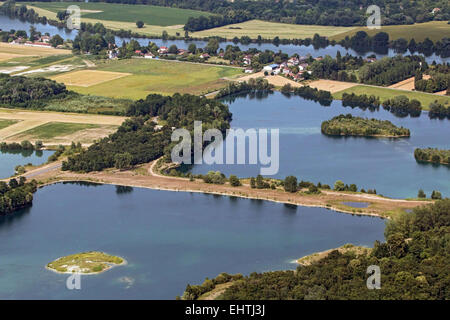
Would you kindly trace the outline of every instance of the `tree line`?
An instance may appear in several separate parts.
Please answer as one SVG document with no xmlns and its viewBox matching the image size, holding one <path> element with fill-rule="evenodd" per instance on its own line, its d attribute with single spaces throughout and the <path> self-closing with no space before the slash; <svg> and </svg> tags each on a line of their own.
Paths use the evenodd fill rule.
<svg viewBox="0 0 450 320">
<path fill-rule="evenodd" d="M 20 209 L 31 205 L 33 200 L 33 194 L 37 189 L 37 182 L 33 180 L 27 184 L 25 177 L 21 176 L 18 180 L 14 178 L 10 179 L 8 183 L 0 181 L 0 215 L 2 215 L 13 212 Z"/>
<path fill-rule="evenodd" d="M 410 136 L 410 130 L 406 128 L 396 126 L 387 120 L 370 119 L 352 116 L 350 113 L 346 115 L 341 115 L 334 117 L 330 120 L 322 122 L 321 128 L 321 132 L 326 135 L 341 136 L 380 136 L 399 137 Z"/>
<path fill-rule="evenodd" d="M 443 199 L 432 204 L 413 209 L 413 213 L 406 213 L 388 222 L 385 232 L 385 242 L 376 241 L 373 248 L 367 253 L 362 254 L 352 251 L 342 253 L 337 250 L 330 252 L 326 257 L 307 266 L 299 266 L 296 271 L 274 271 L 259 273 L 255 272 L 232 283 L 219 298 L 227 300 L 266 300 L 270 299 L 291 300 L 319 300 L 323 299 L 334 300 L 340 299 L 365 300 L 402 300 L 409 299 L 432 300 L 450 300 L 450 292 L 448 288 L 450 277 L 448 266 L 450 262 L 450 242 L 442 239 L 447 239 L 450 233 L 450 199 Z M 371 265 L 378 265 L 381 270 L 381 290 L 368 290 L 366 285 L 367 277 L 366 270 Z"/>
<path fill-rule="evenodd" d="M 115 133 L 95 143 L 81 153 L 68 157 L 67 161 L 63 162 L 62 169 L 66 170 L 86 172 L 97 171 L 113 167 L 124 169 L 135 165 L 149 162 L 165 155 L 169 158 L 175 142 L 171 142 L 172 128 L 185 128 L 192 132 L 194 128 L 194 121 L 202 121 L 204 131 L 213 127 L 224 133 L 229 127 L 231 116 L 227 106 L 218 101 L 187 94 L 182 95 L 178 94 L 169 97 L 155 94 L 151 94 L 144 99 L 138 100 L 130 106 L 126 113 L 130 118 L 124 121 Z M 161 121 L 165 124 L 157 128 L 157 123 Z"/>
<path fill-rule="evenodd" d="M 445 164 L 450 165 L 450 150 L 441 149 L 435 148 L 416 148 L 414 152 L 414 156 L 417 162 L 430 162 L 434 164 Z"/>
</svg>

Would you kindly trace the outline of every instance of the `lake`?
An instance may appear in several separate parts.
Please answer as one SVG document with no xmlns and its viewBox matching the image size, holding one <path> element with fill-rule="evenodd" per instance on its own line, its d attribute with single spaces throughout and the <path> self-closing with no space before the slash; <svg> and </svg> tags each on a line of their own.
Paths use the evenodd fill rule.
<svg viewBox="0 0 450 320">
<path fill-rule="evenodd" d="M 18 165 L 25 165 L 31 163 L 34 165 L 39 165 L 45 163 L 50 155 L 54 154 L 54 151 L 46 150 L 35 151 L 23 150 L 24 151 L 12 152 L 4 152 L 0 151 L 0 179 L 9 177 L 14 174 L 14 168 Z"/>
<path fill-rule="evenodd" d="M 450 149 L 450 122 L 446 120 L 430 120 L 426 111 L 418 118 L 399 118 L 380 107 L 379 111 L 372 112 L 368 110 L 354 109 L 343 107 L 341 101 L 333 101 L 330 107 L 323 107 L 318 103 L 298 97 L 289 98 L 278 92 L 261 97 L 253 96 L 239 97 L 223 101 L 228 103 L 233 116 L 231 128 L 278 128 L 280 132 L 280 163 L 279 172 L 274 177 L 283 179 L 289 175 L 295 175 L 299 179 L 333 185 L 336 179 L 348 184 L 355 183 L 360 188 L 371 189 L 375 188 L 377 192 L 386 196 L 403 198 L 415 197 L 421 187 L 429 197 L 433 190 L 440 190 L 443 196 L 450 196 L 450 167 L 441 165 L 420 164 L 415 161 L 413 154 L 415 148 L 432 147 Z M 397 125 L 411 129 L 411 137 L 398 139 L 353 137 L 332 137 L 321 134 L 321 123 L 337 115 L 349 113 L 355 116 L 388 120 Z M 191 172 L 196 174 L 205 173 L 211 170 L 224 172 L 227 176 L 234 174 L 240 177 L 256 176 L 259 172 L 259 165 L 203 165 L 195 165 Z"/>
<path fill-rule="evenodd" d="M 255 271 L 294 269 L 296 265 L 293 260 L 311 253 L 351 243 L 358 245 L 371 246 L 375 240 L 382 240 L 385 223 L 381 218 L 353 216 L 321 208 L 298 207 L 263 201 L 192 193 L 161 191 L 137 188 L 123 191 L 112 185 L 93 186 L 67 183 L 48 186 L 36 192 L 33 207 L 0 218 L 0 299 L 172 299 L 182 294 L 187 284 L 199 284 L 207 277 L 214 277 L 223 272 L 248 274 Z M 97 275 L 81 276 L 81 290 L 68 290 L 65 285 L 68 275 L 57 274 L 44 268 L 46 264 L 61 256 L 92 250 L 99 250 L 125 258 L 129 263 Z"/>
</svg>

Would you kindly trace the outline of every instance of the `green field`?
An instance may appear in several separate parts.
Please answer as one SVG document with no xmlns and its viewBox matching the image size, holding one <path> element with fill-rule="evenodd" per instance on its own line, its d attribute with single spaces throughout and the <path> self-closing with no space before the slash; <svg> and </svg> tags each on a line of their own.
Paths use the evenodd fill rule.
<svg viewBox="0 0 450 320">
<path fill-rule="evenodd" d="M 354 93 L 358 95 L 366 94 L 367 95 L 374 95 L 380 97 L 381 102 L 388 99 L 398 96 L 402 95 L 406 96 L 410 99 L 416 99 L 420 101 L 424 110 L 428 110 L 430 104 L 436 100 L 441 103 L 446 105 L 450 104 L 450 97 L 420 92 L 412 91 L 399 90 L 386 88 L 367 86 L 363 85 L 359 85 L 338 92 L 332 95 L 336 99 L 341 99 L 343 93 Z"/>
<path fill-rule="evenodd" d="M 11 120 L 6 120 L 0 119 L 0 130 L 12 125 L 18 122 L 19 121 Z"/>
<path fill-rule="evenodd" d="M 329 37 L 349 32 L 350 32 L 358 27 L 342 27 L 328 26 L 306 25 L 300 25 L 280 23 L 270 22 L 259 20 L 252 20 L 244 22 L 192 33 L 192 36 L 196 37 L 219 36 L 229 39 L 236 37 L 246 36 L 255 39 L 260 35 L 264 38 L 269 38 L 271 39 L 277 36 L 281 38 L 292 39 L 296 38 L 297 39 L 312 38 L 316 33 L 320 35 Z"/>
<path fill-rule="evenodd" d="M 445 37 L 450 37 L 450 25 L 445 21 L 433 21 L 424 23 L 409 25 L 381 26 L 381 29 L 374 29 L 370 30 L 366 27 L 358 27 L 350 31 L 331 36 L 330 39 L 339 40 L 352 35 L 359 31 L 364 31 L 372 36 L 379 32 L 384 32 L 388 33 L 391 40 L 401 38 L 409 40 L 413 37 L 416 42 L 422 41 L 427 37 L 434 41 L 440 40 Z"/>
<path fill-rule="evenodd" d="M 78 131 L 87 129 L 100 128 L 100 125 L 91 124 L 73 123 L 50 122 L 31 129 L 21 133 L 13 137 L 15 139 L 24 138 L 43 139 L 41 140 L 65 136 L 72 134 Z"/>
<path fill-rule="evenodd" d="M 119 79 L 105 82 L 87 87 L 73 86 L 68 86 L 69 89 L 80 93 L 118 98 L 126 98 L 135 99 L 144 98 L 151 93 L 156 93 L 169 95 L 177 92 L 182 93 L 203 94 L 217 90 L 221 88 L 226 84 L 226 80 L 220 79 L 226 77 L 232 77 L 242 73 L 242 69 L 227 67 L 211 66 L 199 64 L 158 60 L 136 59 L 128 59 L 124 60 L 109 60 L 98 64 L 95 70 L 131 73 L 133 74 Z"/>
<path fill-rule="evenodd" d="M 69 5 L 78 5 L 81 9 L 82 23 L 84 18 L 99 20 L 104 20 L 124 22 L 135 22 L 139 20 L 143 21 L 146 25 L 167 26 L 185 24 L 189 17 L 198 17 L 202 15 L 206 16 L 211 15 L 211 13 L 185 9 L 144 5 L 133 5 L 106 3 L 63 2 L 28 2 L 26 4 L 56 13 L 56 12 L 66 10 Z"/>
</svg>

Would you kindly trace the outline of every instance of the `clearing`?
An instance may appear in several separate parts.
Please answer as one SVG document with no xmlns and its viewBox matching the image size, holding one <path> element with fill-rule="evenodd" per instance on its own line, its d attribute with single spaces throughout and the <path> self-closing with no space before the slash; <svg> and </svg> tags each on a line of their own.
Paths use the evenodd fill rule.
<svg viewBox="0 0 450 320">
<path fill-rule="evenodd" d="M 404 90 L 413 91 L 415 90 L 414 83 L 414 81 L 415 77 L 412 77 L 405 80 L 399 82 L 392 85 L 388 86 L 388 88 L 392 88 Z M 428 75 L 423 75 L 423 79 L 427 80 L 428 79 L 431 77 Z"/>
<path fill-rule="evenodd" d="M 88 87 L 72 86 L 68 85 L 68 89 L 84 94 L 121 98 L 139 99 L 144 98 L 151 93 L 156 93 L 168 95 L 175 93 L 205 94 L 214 91 L 224 87 L 227 81 L 223 78 L 228 78 L 242 73 L 241 69 L 229 67 L 221 66 L 162 60 L 138 59 L 114 60 L 103 61 L 98 63 L 95 70 L 110 72 L 132 74 L 125 77 L 92 85 Z"/>
<path fill-rule="evenodd" d="M 196 32 L 190 34 L 195 37 L 199 37 L 218 36 L 226 38 L 230 40 L 235 37 L 248 36 L 253 39 L 256 39 L 259 34 L 263 38 L 268 38 L 272 39 L 276 36 L 287 39 L 297 39 L 312 38 L 316 33 L 320 35 L 329 37 L 350 32 L 358 27 L 342 27 L 328 26 L 306 25 L 287 24 L 283 23 L 270 22 L 259 20 L 249 20 L 249 21 Z"/>
<path fill-rule="evenodd" d="M 450 97 L 434 94 L 422 92 L 414 91 L 403 90 L 391 88 L 380 87 L 364 85 L 360 85 L 353 86 L 349 88 L 335 93 L 333 96 L 334 99 L 341 99 L 343 93 L 354 93 L 358 95 L 362 95 L 362 94 L 378 96 L 381 102 L 385 100 L 390 99 L 397 96 L 403 95 L 411 99 L 416 99 L 421 102 L 422 109 L 427 110 L 429 109 L 429 105 L 436 100 L 440 103 L 447 105 L 450 103 Z"/>
<path fill-rule="evenodd" d="M 310 87 L 322 90 L 330 91 L 331 93 L 335 93 L 344 90 L 358 85 L 357 83 L 347 82 L 338 81 L 322 79 L 321 80 L 313 81 L 308 84 Z"/>
<path fill-rule="evenodd" d="M 359 31 L 364 31 L 371 36 L 372 36 L 379 32 L 384 32 L 388 33 L 391 40 L 401 38 L 403 38 L 409 41 L 412 37 L 417 42 L 422 41 L 427 37 L 434 41 L 441 40 L 445 37 L 450 37 L 450 28 L 447 21 L 430 21 L 432 22 L 418 23 L 411 25 L 392 25 L 384 26 L 380 29 L 369 29 L 366 27 L 358 27 L 346 32 L 337 34 L 330 37 L 330 40 L 340 40 L 348 36 L 350 37 Z"/>
<path fill-rule="evenodd" d="M 58 75 L 51 78 L 51 79 L 56 81 L 61 82 L 68 86 L 73 86 L 88 87 L 127 76 L 131 75 L 131 73 L 111 72 L 107 71 L 91 70 L 81 70 L 73 72 Z"/>
</svg>

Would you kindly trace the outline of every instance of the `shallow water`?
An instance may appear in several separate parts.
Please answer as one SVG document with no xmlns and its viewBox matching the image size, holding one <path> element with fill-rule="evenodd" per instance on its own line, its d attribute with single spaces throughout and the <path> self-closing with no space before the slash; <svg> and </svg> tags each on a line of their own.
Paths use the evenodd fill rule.
<svg viewBox="0 0 450 320">
<path fill-rule="evenodd" d="M 29 151 L 7 152 L 0 152 L 0 179 L 9 177 L 14 174 L 14 170 L 17 165 L 25 165 L 31 163 L 34 165 L 39 165 L 45 163 L 50 155 L 55 151 L 43 150 L 41 151 Z"/>
</svg>

